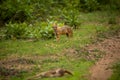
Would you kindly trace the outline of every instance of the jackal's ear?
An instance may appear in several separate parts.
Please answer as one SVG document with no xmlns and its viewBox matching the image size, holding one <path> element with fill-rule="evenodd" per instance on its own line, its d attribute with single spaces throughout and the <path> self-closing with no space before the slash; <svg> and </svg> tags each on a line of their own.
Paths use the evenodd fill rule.
<svg viewBox="0 0 120 80">
<path fill-rule="evenodd" d="M 55 22 L 54 21 L 53 26 L 57 26 L 57 23 Z"/>
</svg>

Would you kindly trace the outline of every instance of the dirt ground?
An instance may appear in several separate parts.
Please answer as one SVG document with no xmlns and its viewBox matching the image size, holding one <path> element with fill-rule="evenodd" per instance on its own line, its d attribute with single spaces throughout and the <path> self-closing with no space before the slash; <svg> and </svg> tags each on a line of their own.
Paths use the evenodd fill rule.
<svg viewBox="0 0 120 80">
<path fill-rule="evenodd" d="M 90 68 L 90 74 L 88 78 L 88 80 L 108 80 L 112 74 L 112 70 L 111 68 L 112 64 L 116 62 L 118 60 L 120 60 L 120 33 L 119 35 L 111 38 L 105 39 L 104 41 L 100 42 L 97 43 L 93 45 L 93 44 L 88 46 L 87 48 L 90 53 L 93 53 L 94 50 L 101 50 L 99 51 L 106 53 L 100 58 L 99 59 L 95 64 L 95 65 Z"/>
</svg>

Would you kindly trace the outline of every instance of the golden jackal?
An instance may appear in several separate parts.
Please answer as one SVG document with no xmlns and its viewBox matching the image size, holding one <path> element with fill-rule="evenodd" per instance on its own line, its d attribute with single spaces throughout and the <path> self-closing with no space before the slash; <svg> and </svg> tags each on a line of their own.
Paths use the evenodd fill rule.
<svg viewBox="0 0 120 80">
<path fill-rule="evenodd" d="M 39 74 L 37 74 L 37 75 L 27 79 L 27 80 L 31 80 L 41 78 L 55 77 L 61 77 L 65 75 L 66 73 L 70 75 L 74 75 L 69 71 L 64 69 L 59 68 L 57 69 L 51 70 L 44 72 L 43 72 Z"/>
<path fill-rule="evenodd" d="M 66 35 L 68 37 L 72 37 L 73 36 L 73 32 L 72 28 L 66 25 L 62 27 L 60 27 L 55 24 L 54 23 L 53 27 L 56 38 L 58 41 L 60 39 L 60 35 Z"/>
</svg>

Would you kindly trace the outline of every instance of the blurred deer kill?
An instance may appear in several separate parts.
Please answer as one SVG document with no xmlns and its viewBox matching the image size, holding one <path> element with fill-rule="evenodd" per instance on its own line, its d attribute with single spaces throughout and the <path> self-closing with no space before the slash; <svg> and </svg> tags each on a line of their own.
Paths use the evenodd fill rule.
<svg viewBox="0 0 120 80">
<path fill-rule="evenodd" d="M 72 37 L 73 36 L 73 32 L 72 28 L 66 25 L 62 27 L 57 26 L 57 24 L 54 24 L 53 27 L 54 31 L 57 41 L 60 39 L 60 35 L 66 35 L 68 37 Z"/>
<path fill-rule="evenodd" d="M 45 78 L 54 77 L 61 77 L 65 75 L 66 73 L 70 75 L 74 75 L 69 71 L 64 69 L 59 68 L 57 69 L 56 69 L 44 72 L 41 73 L 36 75 L 37 76 L 33 76 L 33 77 L 26 80 L 29 80 L 41 78 Z"/>
</svg>

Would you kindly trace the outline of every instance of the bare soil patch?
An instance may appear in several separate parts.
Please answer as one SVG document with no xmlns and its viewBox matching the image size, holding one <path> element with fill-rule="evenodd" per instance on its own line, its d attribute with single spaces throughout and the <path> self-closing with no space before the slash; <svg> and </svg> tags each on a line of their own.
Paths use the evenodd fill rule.
<svg viewBox="0 0 120 80">
<path fill-rule="evenodd" d="M 32 60 L 23 58 L 13 57 L 11 59 L 11 57 L 7 59 L 0 60 L 0 75 L 5 76 L 14 76 L 14 75 L 18 76 L 20 72 L 21 73 L 23 71 L 28 71 L 34 67 L 34 63 L 33 65 L 34 62 Z"/>
<path fill-rule="evenodd" d="M 33 71 L 34 67 L 36 67 L 36 66 L 40 68 L 41 68 L 41 66 L 45 61 L 49 59 L 49 60 L 53 61 L 57 61 L 59 59 L 57 55 L 48 55 L 50 56 L 46 55 L 48 56 L 45 55 L 41 56 L 43 55 L 39 56 L 41 55 L 37 56 L 39 55 L 33 55 L 35 56 L 29 55 L 30 56 L 26 55 L 22 56 L 16 55 L 10 55 L 12 56 L 8 56 L 7 58 L 0 60 L 0 76 L 20 76 L 20 73 L 23 72 L 29 72 Z"/>
<path fill-rule="evenodd" d="M 112 70 L 111 68 L 112 64 L 118 60 L 120 60 L 120 38 L 118 37 L 113 37 L 111 38 L 103 40 L 105 41 L 99 42 L 95 44 L 90 45 L 87 47 L 86 48 L 89 52 L 90 53 L 92 54 L 88 56 L 93 56 L 94 50 L 99 50 L 105 53 L 105 55 L 103 55 L 101 59 L 100 57 L 99 59 L 95 64 L 95 65 L 90 68 L 90 74 L 88 78 L 88 80 L 108 80 L 108 79 L 112 74 Z M 98 54 L 99 56 L 99 53 Z"/>
</svg>

